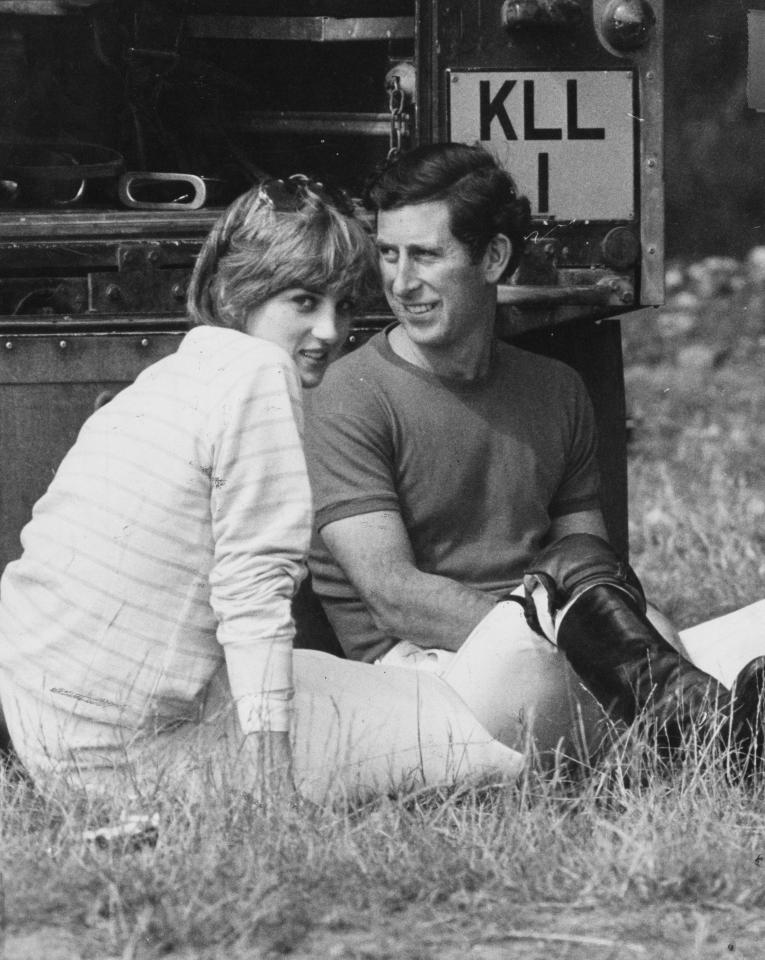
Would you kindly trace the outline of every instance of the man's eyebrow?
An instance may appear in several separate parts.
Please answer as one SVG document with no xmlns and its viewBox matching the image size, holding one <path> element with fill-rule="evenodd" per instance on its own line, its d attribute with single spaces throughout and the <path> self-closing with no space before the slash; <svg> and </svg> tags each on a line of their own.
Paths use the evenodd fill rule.
<svg viewBox="0 0 765 960">
<path fill-rule="evenodd" d="M 435 255 L 443 253 L 443 247 L 436 245 L 430 246 L 419 244 L 404 244 L 404 248 L 408 254 L 416 256 L 424 254 Z M 375 242 L 378 249 L 383 249 L 400 246 L 399 245 L 384 238 L 378 237 Z"/>
</svg>

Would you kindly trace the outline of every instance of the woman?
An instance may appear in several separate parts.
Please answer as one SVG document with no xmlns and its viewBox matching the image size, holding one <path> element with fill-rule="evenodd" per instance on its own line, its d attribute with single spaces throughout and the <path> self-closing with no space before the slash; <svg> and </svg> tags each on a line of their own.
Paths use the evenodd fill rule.
<svg viewBox="0 0 765 960">
<path fill-rule="evenodd" d="M 36 781 L 48 787 L 54 777 L 78 778 L 87 787 L 112 788 L 122 777 L 139 796 L 169 779 L 229 778 L 250 791 L 292 789 L 293 763 L 301 788 L 315 799 L 340 789 L 373 789 L 412 771 L 412 751 L 422 746 L 422 690 L 392 673 L 369 705 L 368 671 L 324 655 L 297 651 L 293 678 L 291 599 L 303 575 L 311 523 L 311 503 L 302 450 L 300 387 L 315 387 L 346 337 L 353 314 L 375 281 L 375 259 L 369 238 L 346 198 L 302 177 L 265 182 L 239 198 L 221 217 L 202 248 L 189 286 L 188 311 L 193 326 L 174 355 L 157 362 L 87 421 L 22 535 L 23 556 L 5 570 L 0 597 L 0 693 L 15 750 Z M 419 764 L 426 779 L 443 774 L 445 743 L 469 750 L 463 769 L 498 765 L 516 771 L 517 755 L 490 740 L 456 699 L 436 688 L 424 697 L 431 709 L 437 765 Z M 389 727 L 385 752 L 380 751 L 378 726 Z"/>
</svg>

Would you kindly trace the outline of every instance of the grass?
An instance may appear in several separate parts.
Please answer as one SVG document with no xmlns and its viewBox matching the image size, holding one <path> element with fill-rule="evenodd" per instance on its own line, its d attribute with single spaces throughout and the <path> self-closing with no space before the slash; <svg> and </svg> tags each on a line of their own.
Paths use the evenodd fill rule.
<svg viewBox="0 0 765 960">
<path fill-rule="evenodd" d="M 633 563 L 644 582 L 647 592 L 681 628 L 762 598 L 765 593 L 765 344 L 751 335 L 734 341 L 731 317 L 741 311 L 740 297 L 707 303 L 695 329 L 680 336 L 665 335 L 661 362 L 647 362 L 641 348 L 639 327 L 625 331 L 627 396 L 636 426 L 630 453 L 630 538 Z M 758 300 L 760 328 L 765 332 L 765 314 Z M 657 322 L 648 318 L 648 339 Z"/>
<path fill-rule="evenodd" d="M 531 768 L 515 786 L 389 797 L 352 810 L 258 810 L 234 795 L 215 795 L 199 805 L 171 793 L 162 798 L 160 841 L 156 848 L 100 850 L 82 842 L 82 831 L 117 819 L 120 800 L 86 803 L 75 793 L 47 802 L 10 771 L 0 772 L 0 917 L 7 960 L 202 958 L 314 957 L 338 960 L 481 960 L 555 958 L 760 958 L 765 940 L 765 784 L 741 785 L 725 774 L 724 763 L 699 763 L 705 744 L 692 745 L 686 762 L 670 771 L 659 767 L 645 738 L 636 730 L 593 769 L 571 779 L 538 776 Z M 756 319 L 747 319 L 745 344 L 736 335 L 736 312 L 754 301 L 741 293 L 714 299 L 696 314 L 694 328 L 649 316 L 625 322 L 628 399 L 635 425 L 630 455 L 632 560 L 654 600 L 683 627 L 763 597 L 765 497 L 761 466 L 765 460 L 765 355 Z"/>
</svg>

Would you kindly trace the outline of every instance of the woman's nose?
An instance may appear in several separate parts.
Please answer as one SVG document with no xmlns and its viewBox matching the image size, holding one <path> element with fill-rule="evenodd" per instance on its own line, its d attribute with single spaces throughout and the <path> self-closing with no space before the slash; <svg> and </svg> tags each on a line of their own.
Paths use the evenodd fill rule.
<svg viewBox="0 0 765 960">
<path fill-rule="evenodd" d="M 317 318 L 312 330 L 313 335 L 318 339 L 330 345 L 336 344 L 342 335 L 342 326 L 341 317 L 338 311 L 335 303 L 327 301 L 322 307 Z"/>
</svg>

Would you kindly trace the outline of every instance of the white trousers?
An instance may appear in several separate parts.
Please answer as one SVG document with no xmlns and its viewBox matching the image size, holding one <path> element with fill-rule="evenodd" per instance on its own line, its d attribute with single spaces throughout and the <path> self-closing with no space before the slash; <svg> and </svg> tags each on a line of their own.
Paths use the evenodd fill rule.
<svg viewBox="0 0 765 960">
<path fill-rule="evenodd" d="M 499 778 L 506 783 L 515 779 L 523 767 L 523 756 L 490 736 L 449 685 L 438 678 L 395 667 L 378 668 L 307 650 L 294 651 L 295 719 L 292 735 L 295 780 L 302 795 L 316 802 L 425 785 L 442 785 L 466 778 Z M 240 731 L 225 672 L 222 668 L 211 681 L 201 723 L 183 723 L 169 731 L 152 736 L 74 716 L 51 699 L 32 697 L 0 677 L 0 695 L 11 737 L 21 760 L 43 790 L 50 790 L 62 779 L 99 792 L 121 790 L 145 801 L 168 784 L 181 785 L 185 792 L 229 783 L 238 786 L 253 781 L 254 770 L 243 768 Z"/>
<path fill-rule="evenodd" d="M 602 740 L 604 711 L 580 681 L 556 647 L 532 631 L 526 623 L 521 605 L 512 601 L 500 604 L 473 632 L 456 653 L 440 649 L 425 650 L 404 639 L 379 660 L 380 665 L 407 667 L 439 676 L 456 691 L 491 735 L 514 749 L 527 752 L 531 741 L 539 752 L 560 751 L 570 756 L 588 757 Z M 765 600 L 678 633 L 659 612 L 649 607 L 648 615 L 657 630 L 695 665 L 730 687 L 739 671 L 755 657 L 765 654 Z"/>
</svg>

